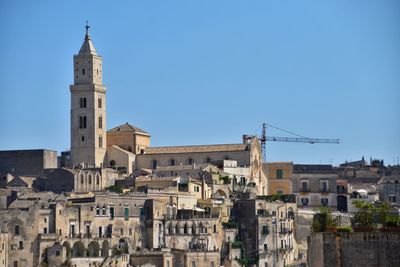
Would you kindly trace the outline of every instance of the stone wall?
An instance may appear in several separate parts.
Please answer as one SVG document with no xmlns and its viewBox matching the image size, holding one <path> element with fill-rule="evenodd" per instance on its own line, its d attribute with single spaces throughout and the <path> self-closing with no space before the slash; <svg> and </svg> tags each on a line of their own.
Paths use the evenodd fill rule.
<svg viewBox="0 0 400 267">
<path fill-rule="evenodd" d="M 11 173 L 16 175 L 27 176 L 42 176 L 44 169 L 53 168 L 57 168 L 57 152 L 55 151 L 40 149 L 37 150 L 24 150 L 4 151 L 0 151 L 0 173 L 2 174 Z"/>
<path fill-rule="evenodd" d="M 335 266 L 349 267 L 352 266 L 375 267 L 382 266 L 400 266 L 400 255 L 398 252 L 400 248 L 400 233 L 393 232 L 391 233 L 370 232 L 365 233 L 315 233 L 311 235 L 308 241 L 309 248 L 308 255 L 308 262 L 310 267 Z"/>
</svg>

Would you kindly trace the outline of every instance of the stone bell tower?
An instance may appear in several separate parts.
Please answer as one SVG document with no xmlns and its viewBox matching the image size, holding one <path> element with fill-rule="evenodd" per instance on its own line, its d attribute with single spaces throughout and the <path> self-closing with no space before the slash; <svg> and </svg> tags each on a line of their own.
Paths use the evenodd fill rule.
<svg viewBox="0 0 400 267">
<path fill-rule="evenodd" d="M 70 86 L 71 98 L 71 163 L 76 166 L 82 164 L 86 167 L 99 167 L 103 165 L 105 161 L 106 147 L 106 89 L 102 82 L 102 57 L 98 55 L 93 45 L 89 32 L 89 26 L 87 25 L 84 41 L 77 55 L 74 55 L 73 61 L 74 67 L 74 84 Z"/>
</svg>

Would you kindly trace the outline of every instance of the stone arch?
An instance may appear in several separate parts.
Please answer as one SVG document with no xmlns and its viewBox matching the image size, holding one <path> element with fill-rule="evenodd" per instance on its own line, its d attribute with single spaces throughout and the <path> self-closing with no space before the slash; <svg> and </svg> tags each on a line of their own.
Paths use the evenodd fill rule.
<svg viewBox="0 0 400 267">
<path fill-rule="evenodd" d="M 100 185 L 100 177 L 99 173 L 96 173 L 95 177 L 95 181 L 96 185 Z"/>
<path fill-rule="evenodd" d="M 122 238 L 120 240 L 119 238 L 118 245 L 118 249 L 122 251 L 122 253 L 128 253 L 129 251 L 129 246 L 127 241 L 125 240 L 127 239 Z"/>
<path fill-rule="evenodd" d="M 72 256 L 75 257 L 85 257 L 87 253 L 86 252 L 85 248 L 82 242 L 80 241 L 78 241 L 74 243 L 72 250 Z"/>
<path fill-rule="evenodd" d="M 72 251 L 71 247 L 68 241 L 65 241 L 63 244 L 63 246 L 66 251 L 66 256 L 67 258 L 71 257 Z"/>
<path fill-rule="evenodd" d="M 226 198 L 226 194 L 222 189 L 218 189 L 216 192 L 215 197 L 218 198 Z"/>
<path fill-rule="evenodd" d="M 88 257 L 98 257 L 100 256 L 99 252 L 100 254 L 100 247 L 98 243 L 99 242 L 93 241 L 89 243 L 88 248 Z"/>
<path fill-rule="evenodd" d="M 101 255 L 103 257 L 108 257 L 109 255 L 110 246 L 108 241 L 106 240 L 104 240 L 102 244 Z"/>
</svg>

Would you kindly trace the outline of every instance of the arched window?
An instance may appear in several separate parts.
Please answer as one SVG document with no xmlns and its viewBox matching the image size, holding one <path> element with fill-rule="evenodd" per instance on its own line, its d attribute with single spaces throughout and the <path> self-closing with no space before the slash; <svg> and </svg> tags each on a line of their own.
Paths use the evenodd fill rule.
<svg viewBox="0 0 400 267">
<path fill-rule="evenodd" d="M 188 232 L 188 227 L 186 223 L 185 222 L 184 229 L 184 234 L 187 234 Z"/>
<path fill-rule="evenodd" d="M 100 181 L 98 174 L 96 177 L 96 184 L 99 185 Z"/>
<path fill-rule="evenodd" d="M 180 230 L 179 224 L 176 224 L 176 234 L 179 234 Z"/>
<path fill-rule="evenodd" d="M 82 185 L 84 182 L 84 176 L 82 173 L 80 176 L 81 182 Z"/>
<path fill-rule="evenodd" d="M 91 184 L 92 182 L 92 177 L 90 174 L 88 177 L 88 183 Z"/>
</svg>

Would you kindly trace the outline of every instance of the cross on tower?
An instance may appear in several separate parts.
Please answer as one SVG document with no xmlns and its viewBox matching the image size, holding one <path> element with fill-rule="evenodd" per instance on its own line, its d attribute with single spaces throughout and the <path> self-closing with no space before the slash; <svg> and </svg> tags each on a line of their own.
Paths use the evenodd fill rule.
<svg viewBox="0 0 400 267">
<path fill-rule="evenodd" d="M 85 25 L 86 31 L 86 35 L 88 35 L 88 31 L 90 27 L 88 24 L 88 22 L 86 19 L 86 27 Z"/>
</svg>

